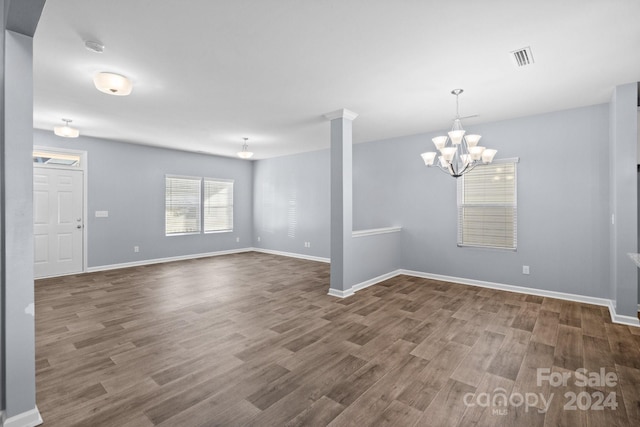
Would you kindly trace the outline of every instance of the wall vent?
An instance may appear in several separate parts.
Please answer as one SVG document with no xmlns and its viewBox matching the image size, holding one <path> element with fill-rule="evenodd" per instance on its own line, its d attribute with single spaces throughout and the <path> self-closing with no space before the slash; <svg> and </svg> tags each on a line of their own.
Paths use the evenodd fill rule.
<svg viewBox="0 0 640 427">
<path fill-rule="evenodd" d="M 533 56 L 530 47 L 524 47 L 526 48 L 519 49 L 511 52 L 510 55 L 514 64 L 516 68 L 520 68 L 534 64 Z"/>
</svg>

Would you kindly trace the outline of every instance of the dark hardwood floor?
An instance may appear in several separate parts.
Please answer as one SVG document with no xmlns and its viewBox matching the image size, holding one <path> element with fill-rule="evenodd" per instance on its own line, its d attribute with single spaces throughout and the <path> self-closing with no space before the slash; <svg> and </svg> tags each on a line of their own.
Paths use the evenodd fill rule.
<svg viewBox="0 0 640 427">
<path fill-rule="evenodd" d="M 328 296 L 329 268 L 327 264 L 256 253 L 246 253 L 36 281 L 37 402 L 46 427 L 61 426 L 343 426 L 640 426 L 640 329 L 611 323 L 607 308 L 405 276 L 400 276 L 361 291 L 344 300 Z M 598 381 L 601 372 L 609 375 L 609 382 Z M 581 385 L 581 372 L 593 381 Z M 564 375 L 566 385 L 553 383 Z"/>
</svg>

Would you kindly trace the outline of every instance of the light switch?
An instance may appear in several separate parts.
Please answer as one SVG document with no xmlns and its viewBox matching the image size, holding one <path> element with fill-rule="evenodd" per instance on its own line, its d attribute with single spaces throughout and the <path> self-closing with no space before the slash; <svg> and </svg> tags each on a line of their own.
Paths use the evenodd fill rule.
<svg viewBox="0 0 640 427">
<path fill-rule="evenodd" d="M 95 211 L 95 217 L 98 218 L 105 218 L 109 216 L 109 212 L 107 211 Z"/>
</svg>

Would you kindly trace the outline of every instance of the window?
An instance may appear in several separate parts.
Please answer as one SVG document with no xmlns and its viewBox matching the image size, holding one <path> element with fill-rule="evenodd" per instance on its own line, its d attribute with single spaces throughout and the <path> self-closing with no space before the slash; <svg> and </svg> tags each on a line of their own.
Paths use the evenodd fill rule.
<svg viewBox="0 0 640 427">
<path fill-rule="evenodd" d="M 204 178 L 204 233 L 211 232 L 233 231 L 233 181 L 221 180 L 216 180 L 208 178 Z"/>
<path fill-rule="evenodd" d="M 73 153 L 51 152 L 49 151 L 33 150 L 33 162 L 38 165 L 73 167 L 81 167 L 81 155 Z"/>
<path fill-rule="evenodd" d="M 516 167 L 518 159 L 509 159 L 478 166 L 458 179 L 458 245 L 516 250 L 517 236 L 517 214 Z"/>
<path fill-rule="evenodd" d="M 176 176 L 166 175 L 165 180 L 165 235 L 199 234 L 203 229 L 205 233 L 233 231 L 233 181 L 208 178 Z"/>
<path fill-rule="evenodd" d="M 201 229 L 201 178 L 170 176 L 166 176 L 165 199 L 165 225 L 166 235 L 174 235 L 183 234 L 200 233 Z"/>
</svg>

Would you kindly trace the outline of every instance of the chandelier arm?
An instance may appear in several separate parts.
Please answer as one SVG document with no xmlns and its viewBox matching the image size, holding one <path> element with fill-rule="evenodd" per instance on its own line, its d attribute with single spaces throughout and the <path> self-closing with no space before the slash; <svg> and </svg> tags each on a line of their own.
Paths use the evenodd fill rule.
<svg viewBox="0 0 640 427">
<path fill-rule="evenodd" d="M 446 174 L 446 175 L 451 176 L 453 176 L 452 175 L 451 171 L 447 168 L 442 167 L 439 163 L 437 166 L 439 170 Z M 450 169 L 450 164 L 449 167 Z"/>
</svg>

